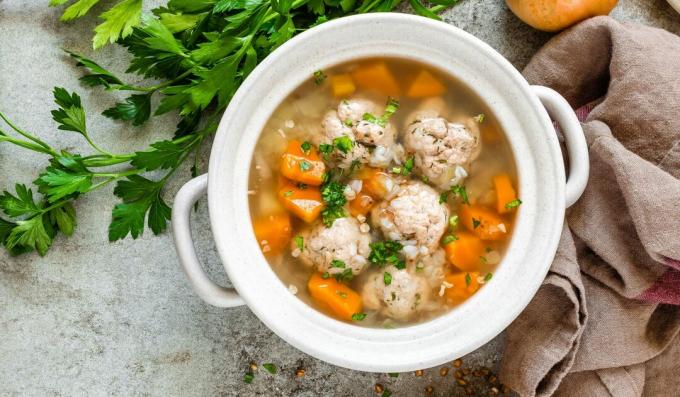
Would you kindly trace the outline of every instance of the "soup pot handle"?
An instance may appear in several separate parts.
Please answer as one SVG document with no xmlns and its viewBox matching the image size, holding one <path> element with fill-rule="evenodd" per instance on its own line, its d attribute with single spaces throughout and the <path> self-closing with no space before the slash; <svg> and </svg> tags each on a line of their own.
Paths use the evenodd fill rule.
<svg viewBox="0 0 680 397">
<path fill-rule="evenodd" d="M 563 133 L 567 149 L 567 154 L 569 161 L 569 171 L 566 186 L 565 202 L 566 207 L 570 207 L 579 199 L 586 187 L 589 175 L 589 158 L 588 149 L 584 134 L 580 123 L 569 103 L 557 92 L 547 87 L 541 86 L 530 86 L 544 106 L 552 119 L 558 122 Z"/>
<path fill-rule="evenodd" d="M 180 263 L 194 290 L 205 302 L 218 307 L 234 307 L 246 304 L 239 296 L 235 290 L 219 286 L 210 279 L 202 267 L 197 256 L 191 235 L 190 216 L 194 205 L 198 199 L 206 193 L 208 184 L 208 174 L 203 174 L 189 181 L 178 191 L 173 204 L 172 216 L 173 238 Z"/>
</svg>

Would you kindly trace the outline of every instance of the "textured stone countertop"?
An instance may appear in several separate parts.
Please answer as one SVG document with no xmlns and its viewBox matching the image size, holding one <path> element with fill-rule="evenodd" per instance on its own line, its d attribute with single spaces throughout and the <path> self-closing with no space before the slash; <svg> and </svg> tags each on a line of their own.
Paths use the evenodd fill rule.
<svg viewBox="0 0 680 397">
<path fill-rule="evenodd" d="M 129 239 L 111 244 L 107 242 L 107 228 L 114 199 L 111 186 L 77 201 L 79 223 L 73 238 L 58 238 L 46 257 L 34 254 L 12 257 L 0 249 L 0 395 L 153 395 L 174 396 L 205 395 L 283 395 L 308 396 L 331 395 L 372 396 L 375 383 L 381 383 L 399 396 L 423 395 L 426 387 L 432 385 L 435 395 L 464 395 L 464 389 L 456 385 L 452 370 L 443 378 L 439 368 L 426 370 L 421 378 L 407 372 L 394 379 L 384 374 L 361 373 L 334 367 L 299 352 L 269 331 L 246 307 L 227 310 L 205 305 L 191 290 L 180 269 L 169 233 L 155 238 L 148 232 L 136 240 Z M 58 22 L 59 11 L 47 7 L 48 0 L 0 0 L 0 109 L 20 125 L 62 148 L 85 149 L 77 134 L 58 133 L 48 111 L 52 108 L 52 87 L 56 85 L 79 91 L 88 110 L 88 123 L 96 141 L 114 152 L 126 152 L 172 133 L 175 120 L 172 116 L 158 118 L 139 130 L 106 119 L 98 114 L 117 100 L 114 96 L 78 85 L 80 73 L 61 51 L 62 47 L 92 55 L 89 39 L 102 5 L 96 6 L 90 16 L 72 25 Z M 515 18 L 501 0 L 462 0 L 460 5 L 444 13 L 444 20 L 483 39 L 521 69 L 550 35 L 533 30 Z M 680 33 L 680 16 L 663 0 L 622 0 L 612 15 L 618 19 L 640 22 Z M 46 158 L 0 143 L 0 189 L 8 188 L 17 182 L 30 183 L 45 164 Z M 218 282 L 227 283 L 210 235 L 206 207 L 203 201 L 194 220 L 194 235 L 198 243 L 199 256 Z M 463 359 L 463 368 L 498 367 L 503 341 L 502 335 Z M 111 46 L 92 56 L 117 72 L 125 69 L 127 54 L 123 49 Z M 275 377 L 260 370 L 250 386 L 241 380 L 250 362 L 273 362 L 281 368 Z M 181 170 L 169 190 L 171 195 L 189 176 L 188 170 Z M 304 366 L 307 375 L 298 379 L 293 374 L 298 366 Z M 163 2 L 144 0 L 146 9 Z M 207 166 L 208 152 L 206 147 L 202 166 Z"/>
</svg>

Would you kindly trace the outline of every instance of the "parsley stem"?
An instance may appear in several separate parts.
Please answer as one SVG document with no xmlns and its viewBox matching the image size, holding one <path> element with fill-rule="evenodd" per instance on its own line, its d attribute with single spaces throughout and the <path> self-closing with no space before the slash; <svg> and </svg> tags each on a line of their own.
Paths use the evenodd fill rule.
<svg viewBox="0 0 680 397">
<path fill-rule="evenodd" d="M 33 151 L 51 155 L 55 157 L 60 155 L 49 147 L 45 148 L 44 146 L 40 145 L 30 142 L 14 138 L 7 135 L 6 136 L 4 132 L 0 131 L 0 142 L 5 141 L 13 144 Z"/>
<path fill-rule="evenodd" d="M 99 152 L 105 155 L 112 156 L 110 157 L 114 157 L 117 156 L 107 151 L 102 149 L 95 144 L 88 135 L 84 134 L 83 135 L 86 140 L 90 145 L 93 148 Z"/>
<path fill-rule="evenodd" d="M 23 136 L 45 148 L 45 149 L 52 150 L 52 149 L 48 144 L 36 137 L 24 131 L 11 122 L 1 111 L 0 116 L 5 122 L 8 125 L 15 131 Z"/>
<path fill-rule="evenodd" d="M 118 90 L 125 91 L 134 91 L 149 92 L 153 92 L 165 87 L 173 84 L 187 77 L 193 72 L 189 69 L 184 72 L 173 79 L 156 85 L 146 87 L 142 86 L 128 85 L 123 85 L 118 88 Z"/>
</svg>

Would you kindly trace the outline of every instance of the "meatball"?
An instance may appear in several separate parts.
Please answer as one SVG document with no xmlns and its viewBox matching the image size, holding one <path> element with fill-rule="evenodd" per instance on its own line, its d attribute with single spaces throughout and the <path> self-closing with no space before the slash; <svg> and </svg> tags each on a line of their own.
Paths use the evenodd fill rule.
<svg viewBox="0 0 680 397">
<path fill-rule="evenodd" d="M 356 219 L 349 217 L 336 219 L 330 228 L 320 223 L 311 229 L 301 234 L 304 242 L 304 247 L 299 256 L 303 263 L 314 267 L 320 272 L 327 272 L 332 275 L 342 273 L 351 268 L 353 276 L 361 273 L 368 264 L 367 258 L 370 252 L 369 244 L 371 240 L 370 234 L 360 231 L 360 224 Z M 297 247 L 293 246 L 293 250 Z"/>
<path fill-rule="evenodd" d="M 332 110 L 326 113 L 322 120 L 323 135 L 322 139 L 326 142 L 331 142 L 335 139 L 345 136 L 351 139 L 353 146 L 351 150 L 346 153 L 339 151 L 336 154 L 339 168 L 349 168 L 353 162 L 367 163 L 377 167 L 385 167 L 391 162 L 394 156 L 395 136 L 395 130 L 391 123 L 387 122 L 384 126 L 363 119 L 366 113 L 378 116 L 380 111 L 379 106 L 374 102 L 364 99 L 342 100 L 337 110 Z M 372 151 L 377 154 L 372 154 L 369 148 L 374 148 Z"/>
<path fill-rule="evenodd" d="M 445 272 L 446 259 L 444 250 L 442 248 L 438 248 L 434 253 L 424 256 L 417 261 L 409 264 L 409 270 L 412 269 L 425 278 L 431 288 L 438 288 L 444 280 Z"/>
<path fill-rule="evenodd" d="M 391 278 L 389 285 L 386 285 L 383 271 L 382 272 L 371 275 L 362 289 L 362 299 L 365 307 L 370 310 L 374 310 L 383 311 L 389 317 L 402 320 L 407 319 L 415 313 L 419 311 L 430 298 L 430 287 L 425 279 L 406 269 L 400 270 L 392 266 L 384 268 L 384 272 L 389 273 Z"/>
<path fill-rule="evenodd" d="M 481 150 L 481 143 L 479 129 L 473 119 L 468 119 L 465 123 L 451 122 L 440 116 L 438 111 L 432 110 L 424 110 L 416 113 L 412 121 L 407 127 L 403 140 L 406 151 L 413 153 L 416 170 L 436 186 L 442 189 L 448 189 L 451 185 L 459 183 L 468 175 L 464 167 L 477 158 Z"/>
<path fill-rule="evenodd" d="M 399 191 L 390 198 L 374 208 L 371 213 L 371 218 L 375 227 L 379 228 L 388 239 L 402 242 L 404 246 L 403 253 L 407 259 L 414 260 L 420 256 L 433 253 L 437 249 L 439 242 L 447 227 L 447 221 L 449 213 L 447 206 L 439 202 L 439 195 L 433 188 L 419 181 L 409 181 L 399 187 Z"/>
</svg>

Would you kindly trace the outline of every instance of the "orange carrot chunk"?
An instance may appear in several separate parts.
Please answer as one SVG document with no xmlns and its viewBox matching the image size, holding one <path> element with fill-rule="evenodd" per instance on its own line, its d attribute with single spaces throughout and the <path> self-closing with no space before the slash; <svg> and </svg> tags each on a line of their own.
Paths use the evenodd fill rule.
<svg viewBox="0 0 680 397">
<path fill-rule="evenodd" d="M 279 199 L 285 208 L 293 214 L 308 223 L 313 222 L 319 215 L 324 207 L 324 205 L 319 188 L 311 186 L 301 188 L 296 185 L 289 182 L 281 187 L 278 195 Z"/>
<path fill-rule="evenodd" d="M 295 140 L 291 140 L 286 150 L 282 156 L 281 165 L 281 174 L 287 178 L 295 181 L 315 186 L 321 185 L 323 181 L 323 176 L 325 172 L 325 164 L 321 161 L 315 148 L 310 145 L 305 149 L 300 141 Z"/>
<path fill-rule="evenodd" d="M 400 92 L 399 86 L 394 76 L 384 61 L 365 63 L 351 73 L 351 75 L 356 85 L 362 88 L 376 91 L 382 94 L 390 96 L 398 96 Z"/>
<path fill-rule="evenodd" d="M 457 268 L 464 271 L 470 271 L 477 270 L 481 263 L 480 257 L 483 255 L 484 245 L 479 237 L 471 233 L 463 231 L 459 231 L 456 235 L 457 239 L 444 245 L 445 254 L 448 261 Z"/>
<path fill-rule="evenodd" d="M 476 278 L 480 277 L 478 272 L 467 272 L 463 273 L 457 273 L 451 274 L 445 277 L 445 281 L 453 285 L 451 288 L 445 288 L 445 297 L 453 303 L 457 304 L 462 302 L 479 290 L 480 285 Z"/>
<path fill-rule="evenodd" d="M 265 255 L 274 255 L 280 253 L 288 244 L 290 240 L 292 231 L 289 214 L 285 213 L 271 215 L 253 219 L 253 227 L 256 238 L 260 247 Z"/>
<path fill-rule="evenodd" d="M 477 205 L 461 205 L 459 212 L 459 217 L 462 224 L 470 231 L 483 240 L 501 240 L 505 238 L 509 235 L 509 229 L 510 225 L 504 221 L 501 217 L 491 210 Z"/>
<path fill-rule="evenodd" d="M 362 301 L 359 294 L 344 284 L 337 281 L 332 277 L 324 279 L 320 273 L 315 273 L 310 279 L 308 283 L 308 289 L 311 297 L 325 309 L 326 309 L 334 316 L 339 319 L 348 321 L 352 320 L 352 315 L 361 312 L 362 308 Z"/>
<path fill-rule="evenodd" d="M 359 193 L 354 200 L 349 201 L 349 211 L 351 215 L 355 217 L 359 215 L 366 215 L 372 208 L 375 203 L 374 198 L 367 194 Z"/>
<path fill-rule="evenodd" d="M 345 97 L 350 95 L 354 93 L 356 89 L 354 82 L 352 78 L 349 74 L 331 75 L 331 84 L 332 92 L 335 97 Z"/>
<path fill-rule="evenodd" d="M 445 86 L 431 73 L 428 70 L 422 69 L 418 74 L 415 79 L 409 87 L 406 95 L 412 98 L 421 98 L 442 95 L 445 91 Z"/>
<path fill-rule="evenodd" d="M 365 167 L 360 170 L 357 175 L 358 179 L 362 180 L 362 190 L 360 190 L 376 199 L 384 198 L 388 194 L 390 189 L 394 186 L 394 181 L 390 175 L 382 170 L 375 168 Z"/>
<path fill-rule="evenodd" d="M 505 174 L 500 174 L 493 177 L 493 182 L 496 192 L 497 212 L 501 214 L 513 211 L 515 207 L 507 207 L 510 203 L 517 199 L 516 192 L 511 182 L 509 175 Z"/>
</svg>

